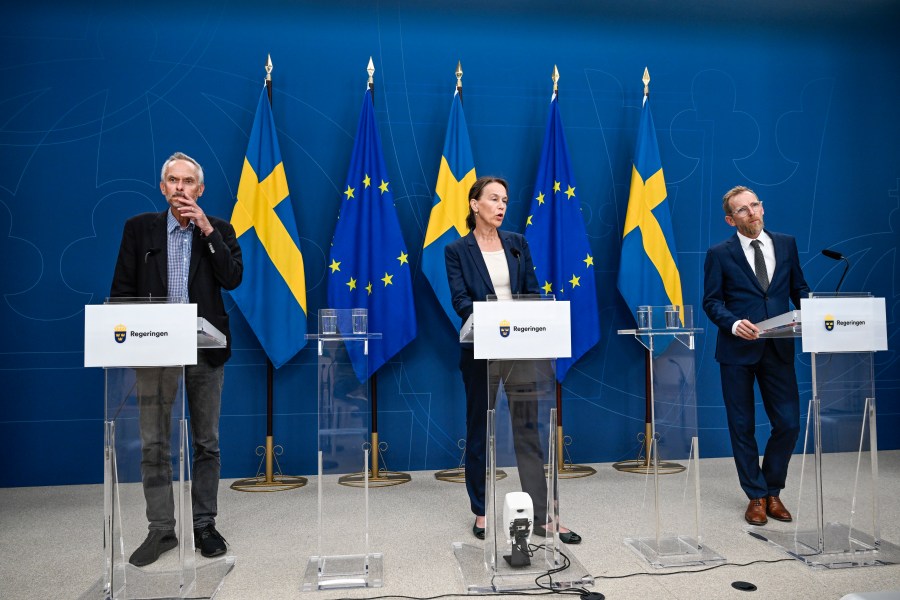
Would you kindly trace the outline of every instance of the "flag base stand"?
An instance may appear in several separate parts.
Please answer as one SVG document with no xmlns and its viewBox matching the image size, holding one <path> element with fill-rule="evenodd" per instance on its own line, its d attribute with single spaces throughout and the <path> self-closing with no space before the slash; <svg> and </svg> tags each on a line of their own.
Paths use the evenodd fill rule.
<svg viewBox="0 0 900 600">
<path fill-rule="evenodd" d="M 684 471 L 685 467 L 679 464 L 663 461 L 658 461 L 658 468 L 655 463 L 638 458 L 639 459 L 621 461 L 617 462 L 612 465 L 617 471 L 630 473 L 643 474 L 651 474 L 657 472 L 657 468 L 659 474 L 672 474 Z"/>
<path fill-rule="evenodd" d="M 465 483 L 465 470 L 464 465 L 456 468 L 446 469 L 435 472 L 434 476 L 437 480 L 454 483 Z"/>
<path fill-rule="evenodd" d="M 387 487 L 406 483 L 412 480 L 408 473 L 390 471 L 380 468 L 378 459 L 383 459 L 382 452 L 387 451 L 388 445 L 382 441 L 379 445 L 377 432 L 372 432 L 371 437 L 371 445 L 376 451 L 371 452 L 372 468 L 364 472 L 353 473 L 342 476 L 337 480 L 339 484 L 351 487 Z"/>
<path fill-rule="evenodd" d="M 437 471 L 434 475 L 437 480 L 454 483 L 465 483 L 465 440 L 460 439 L 457 444 L 462 452 L 458 467 Z M 507 474 L 501 469 L 497 469 L 495 475 L 495 480 L 499 481 L 507 477 Z"/>
<path fill-rule="evenodd" d="M 233 490 L 245 492 L 267 492 L 284 491 L 305 486 L 308 482 L 307 478 L 300 476 L 287 476 L 282 473 L 276 457 L 283 453 L 283 447 L 279 445 L 274 445 L 272 436 L 267 436 L 265 446 L 258 446 L 255 453 L 261 457 L 256 476 L 235 481 L 230 486 Z M 277 468 L 277 472 L 273 472 L 273 464 Z"/>
<path fill-rule="evenodd" d="M 563 479 L 578 478 L 591 476 L 597 473 L 595 468 L 585 465 L 581 465 L 573 463 L 568 451 L 568 446 L 572 444 L 572 440 L 571 436 L 563 436 L 563 429 L 561 425 L 557 425 L 557 439 L 564 442 L 558 446 L 558 456 L 557 460 L 558 468 L 557 477 Z M 545 475 L 549 477 L 549 465 L 545 465 Z"/>
<path fill-rule="evenodd" d="M 650 460 L 646 451 L 646 440 L 651 437 L 650 430 L 650 425 L 648 422 L 646 432 L 638 435 L 638 439 L 641 443 L 637 458 L 613 463 L 613 468 L 621 472 L 640 474 L 650 474 L 654 473 L 665 474 L 673 474 L 681 472 L 685 470 L 685 466 L 678 463 Z"/>
<path fill-rule="evenodd" d="M 590 476 L 596 474 L 596 470 L 592 467 L 585 465 L 566 463 L 559 468 L 557 476 L 564 479 L 571 478 L 577 478 Z"/>
</svg>

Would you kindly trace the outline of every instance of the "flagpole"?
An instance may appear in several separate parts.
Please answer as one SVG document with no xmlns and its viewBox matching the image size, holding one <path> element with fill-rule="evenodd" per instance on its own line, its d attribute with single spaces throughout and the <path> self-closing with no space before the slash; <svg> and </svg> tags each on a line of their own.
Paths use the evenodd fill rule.
<svg viewBox="0 0 900 600">
<path fill-rule="evenodd" d="M 378 439 L 377 380 L 377 370 L 369 377 L 369 384 L 371 404 L 371 433 L 370 452 L 371 468 L 367 482 L 363 473 L 350 474 L 339 478 L 339 484 L 355 487 L 363 487 L 367 484 L 374 487 L 386 487 L 411 482 L 411 476 L 407 473 L 389 471 L 380 467 L 379 460 L 382 450 L 387 450 L 387 443 L 381 444 Z M 367 66 L 368 80 L 367 85 L 372 98 L 373 108 L 375 99 L 374 74 L 375 70 L 373 61 L 371 56 Z"/>
<path fill-rule="evenodd" d="M 686 468 L 678 463 L 660 461 L 658 456 L 655 457 L 658 464 L 658 469 L 654 468 L 652 454 L 652 443 L 654 435 L 653 420 L 652 358 L 652 351 L 645 347 L 645 420 L 643 437 L 636 459 L 618 461 L 612 465 L 617 471 L 641 474 L 649 474 L 655 472 L 662 474 L 669 474 L 681 472 Z M 649 86 L 650 78 L 648 69 L 646 66 L 642 78 L 644 86 L 644 104 L 649 99 Z"/>
<path fill-rule="evenodd" d="M 572 464 L 571 457 L 568 463 L 565 462 L 565 450 L 566 444 L 563 429 L 562 385 L 557 378 L 556 385 L 556 409 L 557 421 L 556 425 L 557 431 L 556 443 L 557 449 L 557 462 L 558 468 L 557 477 L 562 478 L 577 478 L 589 476 L 596 473 L 596 469 L 586 465 Z M 558 84 L 560 77 L 557 65 L 555 65 L 551 77 L 553 84 L 553 94 L 558 98 L 559 93 Z"/>
<path fill-rule="evenodd" d="M 277 474 L 274 468 L 277 461 L 275 452 L 277 447 L 279 455 L 283 452 L 283 447 L 274 445 L 273 427 L 274 401 L 274 365 L 266 354 L 266 381 L 267 385 L 266 396 L 267 401 L 266 412 L 266 436 L 265 447 L 257 447 L 257 455 L 263 454 L 265 466 L 265 472 L 261 473 L 262 461 L 257 470 L 257 475 L 253 477 L 236 481 L 229 487 L 238 491 L 281 491 L 299 488 L 305 486 L 308 482 L 307 478 L 300 476 L 287 476 L 283 475 L 279 464 Z M 265 85 L 270 106 L 272 105 L 272 82 L 271 73 L 273 69 L 271 55 L 268 55 L 265 67 L 266 72 Z"/>
<path fill-rule="evenodd" d="M 435 478 L 441 481 L 457 483 L 465 483 L 465 438 L 458 440 L 458 446 L 462 452 L 458 466 L 454 468 L 440 470 L 435 473 Z M 462 79 L 463 73 L 461 65 L 461 60 L 459 60 L 455 73 L 457 82 L 456 87 L 456 92 L 459 98 L 461 106 L 463 102 L 462 89 Z"/>
</svg>

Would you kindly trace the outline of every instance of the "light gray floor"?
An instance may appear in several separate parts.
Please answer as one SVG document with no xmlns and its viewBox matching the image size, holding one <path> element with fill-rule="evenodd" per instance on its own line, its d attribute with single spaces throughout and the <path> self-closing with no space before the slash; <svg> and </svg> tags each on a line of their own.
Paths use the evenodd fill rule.
<svg viewBox="0 0 900 600">
<path fill-rule="evenodd" d="M 274 493 L 240 493 L 221 483 L 219 529 L 228 540 L 237 563 L 216 597 L 221 600 L 311 598 L 369 598 L 388 595 L 427 596 L 462 593 L 464 589 L 451 548 L 451 541 L 476 542 L 470 531 L 473 520 L 463 485 L 437 481 L 431 472 L 414 472 L 412 483 L 370 491 L 371 550 L 384 552 L 385 583 L 383 588 L 301 593 L 301 582 L 308 557 L 316 553 L 317 491 L 315 482 L 301 489 Z M 648 531 L 642 502 L 646 488 L 643 476 L 618 472 L 604 463 L 593 477 L 561 481 L 561 512 L 564 522 L 586 539 L 580 546 L 567 547 L 597 579 L 592 589 L 610 598 L 695 599 L 838 599 L 848 593 L 900 590 L 900 566 L 815 571 L 796 561 L 724 567 L 701 573 L 674 574 L 651 568 L 622 543 L 624 538 Z M 102 485 L 0 489 L 0 597 L 7 599 L 75 599 L 96 585 L 101 576 Z M 730 459 L 701 460 L 702 524 L 705 544 L 724 556 L 730 564 L 785 558 L 776 549 L 743 533 L 745 501 Z M 900 451 L 879 454 L 881 482 L 881 535 L 887 541 L 900 545 Z M 829 481 L 839 483 L 826 488 L 826 501 L 836 493 L 833 488 L 852 484 L 856 464 L 854 456 L 828 464 Z M 795 455 L 789 485 L 782 497 L 792 510 L 799 497 L 800 460 Z M 752 581 L 759 589 L 751 594 L 730 587 L 734 580 Z M 649 573 L 622 579 L 614 578 L 633 573 Z M 333 539 L 343 532 L 328 531 Z M 825 507 L 840 505 L 836 498 Z"/>
</svg>

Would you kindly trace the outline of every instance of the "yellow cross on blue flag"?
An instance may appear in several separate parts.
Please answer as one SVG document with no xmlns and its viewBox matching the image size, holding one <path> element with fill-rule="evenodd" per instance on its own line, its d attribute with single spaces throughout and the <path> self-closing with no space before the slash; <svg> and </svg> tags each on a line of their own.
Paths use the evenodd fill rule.
<svg viewBox="0 0 900 600">
<path fill-rule="evenodd" d="M 264 87 L 260 97 L 248 144 L 231 221 L 242 250 L 244 261 L 244 275 L 242 285 L 229 293 L 250 325 L 275 368 L 279 368 L 294 356 L 306 344 L 307 316 L 305 274 L 297 227 L 293 211 L 270 104 Z"/>
<path fill-rule="evenodd" d="M 337 309 L 364 308 L 368 310 L 368 331 L 382 334 L 381 339 L 371 339 L 368 344 L 368 357 L 361 354 L 358 343 L 346 346 L 358 378 L 363 382 L 416 336 L 416 324 L 409 259 L 394 206 L 391 180 L 388 176 L 375 116 L 372 93 L 367 89 L 365 94 L 338 220 L 333 239 L 328 268 L 328 306 Z"/>
<path fill-rule="evenodd" d="M 669 206 L 657 138 L 648 99 L 645 95 L 640 119 L 632 171 L 630 193 L 624 228 L 618 282 L 618 288 L 635 318 L 637 306 L 683 305 L 683 297 Z"/>
<path fill-rule="evenodd" d="M 435 191 L 435 195 L 423 246 L 422 259 L 422 269 L 444 311 L 457 331 L 463 323 L 452 306 L 443 248 L 453 241 L 467 235 L 466 217 L 469 211 L 468 193 L 477 178 L 463 108 L 459 94 L 455 90 L 452 103 Z"/>
<path fill-rule="evenodd" d="M 558 106 L 558 96 L 553 94 L 534 191 L 534 195 L 526 222 L 525 236 L 530 246 L 539 284 L 545 293 L 570 302 L 572 357 L 557 359 L 557 379 L 562 383 L 572 365 L 600 340 L 600 334 L 594 270 L 594 262 L 581 212 L 580 202 Z"/>
</svg>

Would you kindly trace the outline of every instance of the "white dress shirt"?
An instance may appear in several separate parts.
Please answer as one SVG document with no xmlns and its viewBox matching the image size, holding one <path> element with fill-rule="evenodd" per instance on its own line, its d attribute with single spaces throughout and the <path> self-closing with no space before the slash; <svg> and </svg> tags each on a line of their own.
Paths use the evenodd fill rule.
<svg viewBox="0 0 900 600">
<path fill-rule="evenodd" d="M 776 261 L 774 250 L 774 244 L 770 236 L 763 230 L 756 239 L 760 242 L 760 246 L 765 262 L 769 281 L 771 282 L 774 273 Z M 754 240 L 737 231 L 737 235 L 745 256 L 750 266 L 751 270 L 755 273 L 755 251 L 751 243 Z M 736 335 L 736 330 L 741 321 L 739 320 L 733 324 L 731 331 Z"/>
</svg>

